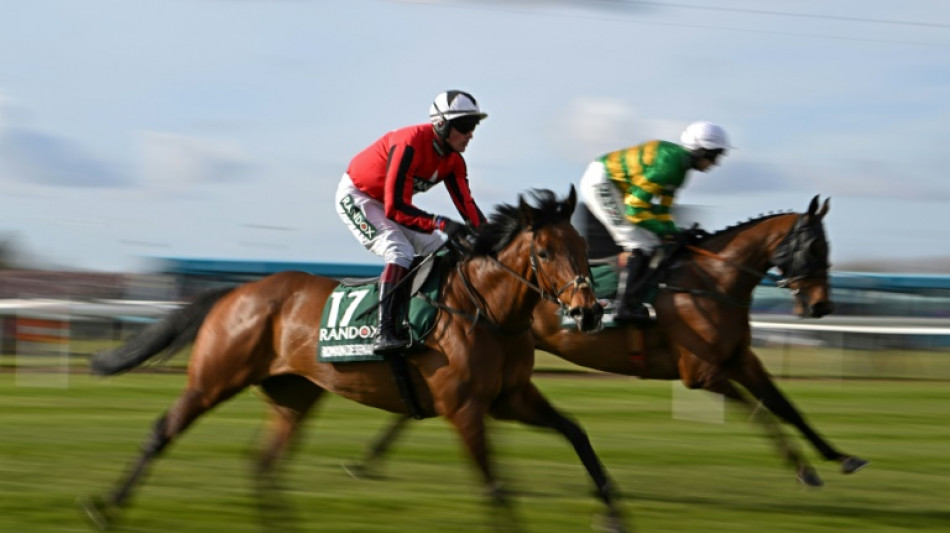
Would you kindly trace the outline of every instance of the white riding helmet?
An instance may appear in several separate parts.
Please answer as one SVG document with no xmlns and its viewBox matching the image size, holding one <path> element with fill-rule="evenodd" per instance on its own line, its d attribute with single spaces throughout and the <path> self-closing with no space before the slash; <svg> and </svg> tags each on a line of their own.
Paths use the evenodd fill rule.
<svg viewBox="0 0 950 533">
<path fill-rule="evenodd" d="M 476 116 L 480 120 L 485 118 L 489 115 L 480 111 L 478 104 L 472 95 L 466 92 L 457 90 L 451 90 L 439 94 L 435 99 L 430 107 L 429 114 L 430 121 L 435 125 L 437 129 L 444 129 L 447 122 L 457 118 L 468 116 Z"/>
<path fill-rule="evenodd" d="M 726 132 L 721 126 L 705 121 L 697 121 L 688 125 L 681 135 L 680 139 L 683 146 L 690 150 L 702 149 L 713 150 L 725 150 L 731 148 Z"/>
</svg>

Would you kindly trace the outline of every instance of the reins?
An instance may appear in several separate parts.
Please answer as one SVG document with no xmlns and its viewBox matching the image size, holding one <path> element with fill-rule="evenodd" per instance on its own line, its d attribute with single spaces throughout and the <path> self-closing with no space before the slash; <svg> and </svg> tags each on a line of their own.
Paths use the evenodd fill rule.
<svg viewBox="0 0 950 533">
<path fill-rule="evenodd" d="M 822 277 L 827 278 L 827 272 L 822 276 L 806 274 L 791 276 L 780 276 L 767 271 L 763 272 L 747 266 L 695 245 L 689 245 L 683 246 L 693 253 L 717 260 L 753 276 L 758 279 L 767 278 L 773 281 L 778 288 L 788 289 L 793 296 L 797 296 L 799 290 L 791 287 L 793 283 L 805 279 Z M 708 296 L 721 301 L 744 307 L 748 307 L 751 303 L 736 300 L 715 291 L 689 289 L 661 284 L 661 288 L 675 292 L 682 292 L 702 296 Z"/>
<path fill-rule="evenodd" d="M 745 272 L 758 278 L 769 277 L 778 282 L 779 277 L 768 272 L 762 272 L 731 260 L 721 255 L 699 247 L 694 245 L 687 245 L 684 247 L 696 254 L 716 259 Z"/>
<path fill-rule="evenodd" d="M 521 283 L 539 294 L 541 298 L 557 304 L 563 313 L 569 307 L 558 298 L 569 288 L 573 287 L 575 291 L 592 286 L 591 277 L 579 275 L 559 288 L 554 293 L 545 290 L 538 284 L 534 283 L 509 267 L 492 255 L 484 256 Z M 462 261 L 455 266 L 467 294 L 476 309 L 474 315 L 461 310 L 455 309 L 425 297 L 430 304 L 452 314 L 466 318 L 472 323 L 467 333 L 471 334 L 480 319 L 486 315 L 482 308 L 477 291 L 462 268 Z M 535 234 L 531 241 L 530 264 L 535 276 L 547 282 L 547 278 L 540 266 L 535 244 Z M 510 331 L 485 318 L 484 323 L 494 331 L 507 335 L 513 335 L 522 333 L 531 328 L 530 321 L 526 328 L 516 331 Z M 455 248 L 461 253 L 466 253 L 459 246 Z M 552 283 L 546 283 L 549 287 Z"/>
<path fill-rule="evenodd" d="M 496 257 L 490 256 L 488 257 L 504 270 L 521 282 L 536 292 L 544 299 L 552 302 L 558 305 L 562 311 L 567 310 L 568 306 L 562 302 L 559 298 L 567 289 L 573 287 L 575 291 L 592 286 L 591 277 L 578 275 L 572 280 L 567 282 L 555 292 L 551 293 L 540 287 L 540 283 L 536 284 L 523 277 L 502 263 Z M 534 236 L 531 243 L 530 263 L 532 270 L 539 279 L 543 278 L 546 283 L 547 279 L 540 267 L 535 245 Z M 553 286 L 548 281 L 547 286 Z"/>
<path fill-rule="evenodd" d="M 781 276 L 768 272 L 762 272 L 730 260 L 720 255 L 694 245 L 686 245 L 686 248 L 695 253 L 719 260 L 743 271 L 759 278 L 765 277 L 770 279 L 775 283 L 777 287 L 790 290 L 792 294 L 796 294 L 797 290 L 790 287 L 791 284 L 801 280 L 814 278 L 827 279 L 828 275 L 826 271 L 819 275 L 813 274 L 803 274 L 792 276 Z"/>
</svg>

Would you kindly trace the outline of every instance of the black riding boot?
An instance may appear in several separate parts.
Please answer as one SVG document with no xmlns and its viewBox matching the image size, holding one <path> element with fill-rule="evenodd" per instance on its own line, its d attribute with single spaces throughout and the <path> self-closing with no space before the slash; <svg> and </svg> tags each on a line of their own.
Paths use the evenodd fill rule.
<svg viewBox="0 0 950 533">
<path fill-rule="evenodd" d="M 648 324 L 653 322 L 655 318 L 650 308 L 643 301 L 647 286 L 646 282 L 651 270 L 649 266 L 652 255 L 641 250 L 633 250 L 628 257 L 626 267 L 626 281 L 623 293 L 618 300 L 615 320 L 619 322 L 626 322 L 638 324 Z"/>
<path fill-rule="evenodd" d="M 374 345 L 374 353 L 386 356 L 390 364 L 399 393 L 405 404 L 409 413 L 413 418 L 420 419 L 424 417 L 413 387 L 407 364 L 401 352 L 410 346 L 410 339 L 399 335 L 398 327 L 408 304 L 406 296 L 409 292 L 408 287 L 397 286 L 405 277 L 407 269 L 395 264 L 387 264 L 384 269 L 380 284 L 379 327 Z"/>
<path fill-rule="evenodd" d="M 374 344 L 374 353 L 384 355 L 396 353 L 408 348 L 410 342 L 408 338 L 400 336 L 397 327 L 402 320 L 403 296 L 406 292 L 403 287 L 396 287 L 407 273 L 407 269 L 395 264 L 386 264 L 380 284 L 378 316 L 379 320 L 378 329 Z"/>
</svg>

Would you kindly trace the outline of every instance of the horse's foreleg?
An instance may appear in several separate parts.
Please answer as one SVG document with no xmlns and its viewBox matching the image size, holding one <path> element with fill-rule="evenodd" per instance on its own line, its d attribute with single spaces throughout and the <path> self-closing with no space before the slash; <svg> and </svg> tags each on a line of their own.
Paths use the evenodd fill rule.
<svg viewBox="0 0 950 533">
<path fill-rule="evenodd" d="M 454 412 L 446 415 L 458 433 L 464 446 L 473 460 L 483 479 L 488 491 L 488 495 L 494 507 L 498 512 L 496 519 L 502 522 L 496 522 L 496 529 L 504 529 L 517 528 L 517 520 L 501 482 L 496 476 L 490 460 L 490 454 L 484 419 L 485 413 L 485 407 L 474 402 L 469 402 Z"/>
<path fill-rule="evenodd" d="M 745 408 L 750 414 L 750 419 L 762 426 L 766 433 L 775 443 L 780 453 L 795 470 L 799 481 L 808 486 L 817 487 L 822 486 L 823 482 L 812 465 L 808 463 L 798 446 L 790 440 L 772 415 L 764 410 L 758 409 L 758 405 L 734 386 L 732 382 L 725 380 L 718 380 L 705 386 L 705 389 L 722 395 Z"/>
<path fill-rule="evenodd" d="M 529 383 L 526 387 L 517 393 L 509 395 L 497 401 L 493 406 L 492 415 L 499 419 L 510 419 L 517 420 L 529 425 L 553 429 L 561 434 L 570 442 L 595 485 L 597 494 L 607 509 L 604 523 L 599 526 L 609 532 L 620 533 L 626 531 L 622 512 L 616 500 L 615 490 L 585 431 L 577 424 L 555 409 L 533 384 Z"/>
<path fill-rule="evenodd" d="M 346 463 L 342 467 L 352 476 L 359 479 L 380 478 L 380 465 L 391 447 L 399 437 L 409 422 L 413 419 L 411 415 L 396 415 L 384 428 L 382 432 L 372 442 L 361 459 L 356 462 Z"/>
<path fill-rule="evenodd" d="M 801 433 L 825 459 L 840 462 L 843 473 L 853 473 L 867 466 L 868 462 L 863 459 L 840 452 L 823 439 L 807 422 L 804 417 L 785 396 L 773 381 L 762 365 L 760 360 L 751 350 L 747 349 L 741 365 L 737 365 L 730 377 L 744 387 L 767 408 L 778 417 L 797 428 Z"/>
</svg>

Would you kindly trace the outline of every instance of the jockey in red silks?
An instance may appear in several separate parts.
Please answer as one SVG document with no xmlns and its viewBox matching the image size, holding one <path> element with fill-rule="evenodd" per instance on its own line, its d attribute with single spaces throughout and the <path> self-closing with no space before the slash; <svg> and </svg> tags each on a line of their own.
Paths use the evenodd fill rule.
<svg viewBox="0 0 950 533">
<path fill-rule="evenodd" d="M 471 196 L 463 153 L 473 136 L 474 129 L 487 115 L 481 111 L 475 99 L 467 92 L 453 90 L 439 94 L 429 108 L 430 122 L 406 127 L 388 132 L 353 158 L 338 187 L 335 199 L 337 212 L 352 234 L 364 247 L 383 258 L 385 265 L 380 281 L 379 329 L 375 340 L 374 351 L 379 354 L 396 353 L 406 348 L 410 340 L 397 332 L 397 314 L 402 307 L 408 291 L 394 290 L 406 275 L 415 256 L 435 252 L 448 239 L 464 237 L 473 229 L 486 220 Z M 412 201 L 414 195 L 427 190 L 443 182 L 464 222 L 429 213 L 415 206 Z"/>
</svg>

